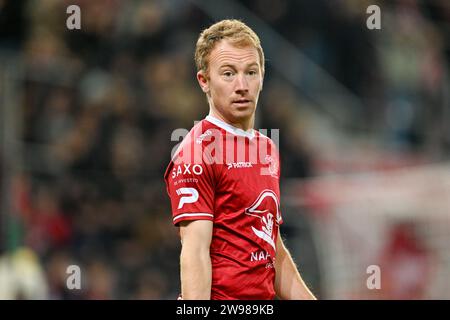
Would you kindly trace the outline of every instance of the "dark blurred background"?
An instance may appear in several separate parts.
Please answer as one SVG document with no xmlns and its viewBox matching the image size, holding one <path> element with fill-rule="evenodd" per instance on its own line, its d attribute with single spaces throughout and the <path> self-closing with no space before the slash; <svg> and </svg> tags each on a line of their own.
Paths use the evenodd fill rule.
<svg viewBox="0 0 450 320">
<path fill-rule="evenodd" d="M 189 129 L 209 112 L 206 101 L 195 80 L 194 49 L 199 32 L 221 18 L 239 18 L 259 33 L 266 56 L 266 77 L 257 112 L 256 129 L 280 129 L 282 210 L 285 220 L 282 231 L 305 280 L 320 298 L 356 299 L 365 298 L 409 299 L 450 298 L 450 89 L 449 68 L 450 2 L 446 0 L 401 0 L 389 1 L 327 0 L 157 1 L 84 0 L 76 1 L 46 0 L 0 1 L 0 299 L 175 299 L 179 292 L 179 236 L 173 225 L 163 175 L 174 145 L 170 134 L 177 128 Z M 82 290 L 68 290 L 66 268 L 74 263 L 82 269 Z M 368 265 L 379 265 L 382 272 L 382 289 L 369 291 L 366 284 Z M 73 3 L 81 8 L 81 30 L 66 29 L 67 7 Z M 381 9 L 381 30 L 368 30 L 366 7 L 376 3 Z"/>
</svg>

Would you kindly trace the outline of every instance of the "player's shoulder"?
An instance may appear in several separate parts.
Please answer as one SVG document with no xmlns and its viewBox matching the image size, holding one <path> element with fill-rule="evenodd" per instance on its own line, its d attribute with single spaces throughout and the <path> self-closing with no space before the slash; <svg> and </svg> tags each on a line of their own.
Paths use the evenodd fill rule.
<svg viewBox="0 0 450 320">
<path fill-rule="evenodd" d="M 204 119 L 195 124 L 184 138 L 177 148 L 172 157 L 172 161 L 177 157 L 179 157 L 182 152 L 188 152 L 186 151 L 195 152 L 200 152 L 202 148 L 206 145 L 212 141 L 211 136 L 215 135 L 216 131 L 220 133 L 214 125 Z"/>
<path fill-rule="evenodd" d="M 220 130 L 209 122 L 204 119 L 196 123 L 174 150 L 172 154 L 171 159 L 164 175 L 166 180 L 173 168 L 180 168 L 180 166 L 185 169 L 192 168 L 198 168 L 198 166 L 204 166 L 214 163 L 208 158 L 208 154 L 204 151 L 206 146 L 216 139 L 211 137 L 220 133 Z"/>
<path fill-rule="evenodd" d="M 171 170 L 174 165 L 178 164 L 191 165 L 204 163 L 204 154 L 205 146 L 215 140 L 211 138 L 214 135 L 221 134 L 217 127 L 204 119 L 195 123 L 195 124 L 178 145 L 174 149 L 171 156 L 171 160 L 167 168 L 165 176 L 167 175 L 167 172 Z"/>
</svg>

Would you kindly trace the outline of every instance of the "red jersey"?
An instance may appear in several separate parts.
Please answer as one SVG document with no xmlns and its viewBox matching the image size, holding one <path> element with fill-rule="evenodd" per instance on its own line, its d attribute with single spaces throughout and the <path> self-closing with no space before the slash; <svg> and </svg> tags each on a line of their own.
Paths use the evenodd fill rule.
<svg viewBox="0 0 450 320">
<path fill-rule="evenodd" d="M 279 226 L 282 222 L 280 209 L 279 180 L 280 174 L 278 152 L 272 140 L 255 130 L 249 132 L 234 127 L 212 116 L 208 117 L 196 124 L 182 142 L 175 153 L 165 173 L 165 180 L 172 207 L 173 223 L 177 226 L 182 220 L 213 220 L 213 231 L 210 252 L 212 267 L 212 278 L 211 299 L 273 299 L 275 295 L 274 287 L 276 246 Z"/>
</svg>

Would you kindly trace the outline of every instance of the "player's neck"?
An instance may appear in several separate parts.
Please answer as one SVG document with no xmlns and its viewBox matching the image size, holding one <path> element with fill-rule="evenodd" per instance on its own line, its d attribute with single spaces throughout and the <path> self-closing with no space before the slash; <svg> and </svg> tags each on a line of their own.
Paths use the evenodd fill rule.
<svg viewBox="0 0 450 320">
<path fill-rule="evenodd" d="M 225 123 L 234 127 L 235 128 L 240 129 L 247 132 L 247 131 L 251 131 L 254 127 L 254 115 L 247 121 L 239 122 L 235 123 L 230 121 L 224 117 L 219 113 L 210 108 L 209 116 L 211 116 Z"/>
</svg>

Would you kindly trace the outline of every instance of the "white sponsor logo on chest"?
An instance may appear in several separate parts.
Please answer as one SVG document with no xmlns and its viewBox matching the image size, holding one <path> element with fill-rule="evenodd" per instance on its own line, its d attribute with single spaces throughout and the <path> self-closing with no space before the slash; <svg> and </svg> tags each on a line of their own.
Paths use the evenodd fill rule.
<svg viewBox="0 0 450 320">
<path fill-rule="evenodd" d="M 197 164 L 193 165 L 189 164 L 183 164 L 173 168 L 172 173 L 172 178 L 176 178 L 180 175 L 201 175 L 203 172 L 203 168 L 201 165 Z"/>
</svg>

